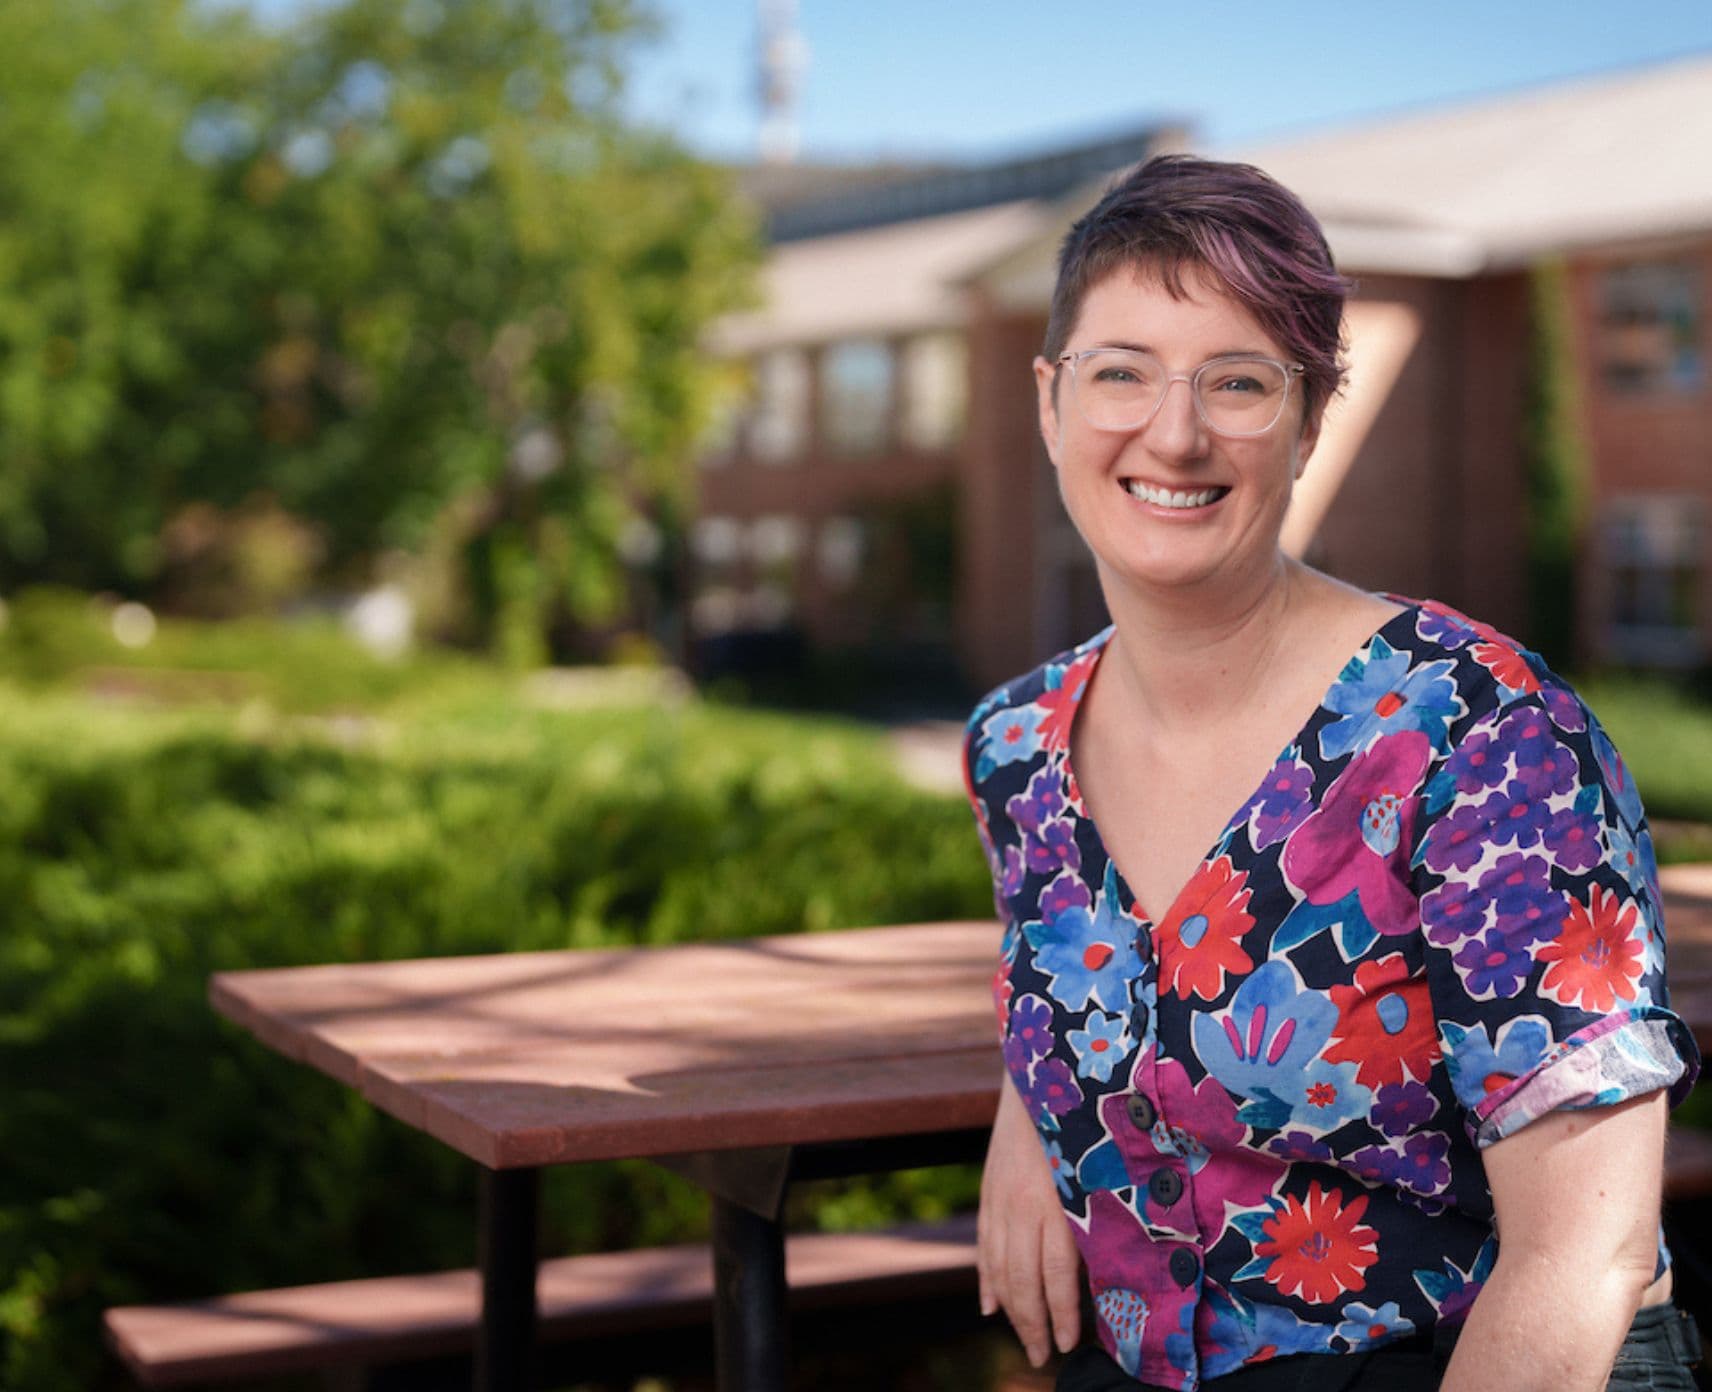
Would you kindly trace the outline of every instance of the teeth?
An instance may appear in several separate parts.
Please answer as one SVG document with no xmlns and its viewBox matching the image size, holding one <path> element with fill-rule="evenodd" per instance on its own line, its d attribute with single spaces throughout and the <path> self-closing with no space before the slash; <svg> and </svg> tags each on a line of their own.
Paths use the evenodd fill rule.
<svg viewBox="0 0 1712 1392">
<path fill-rule="evenodd" d="M 1223 496 L 1229 490 L 1224 487 L 1216 487 L 1195 491 L 1175 491 L 1152 487 L 1138 480 L 1127 480 L 1124 485 L 1129 492 L 1138 499 L 1159 506 L 1177 509 L 1186 509 L 1204 506 Z"/>
</svg>

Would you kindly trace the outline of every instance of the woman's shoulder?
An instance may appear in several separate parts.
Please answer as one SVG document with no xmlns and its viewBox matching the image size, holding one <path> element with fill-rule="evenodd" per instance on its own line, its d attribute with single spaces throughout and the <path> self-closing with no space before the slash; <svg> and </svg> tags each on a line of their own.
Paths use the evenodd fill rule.
<svg viewBox="0 0 1712 1392">
<path fill-rule="evenodd" d="M 981 784 L 996 768 L 1062 754 L 1067 748 L 1074 715 L 1091 672 L 1113 630 L 1109 626 L 1079 645 L 1054 655 L 1027 672 L 992 688 L 976 705 L 965 726 L 966 767 L 972 783 Z"/>
</svg>

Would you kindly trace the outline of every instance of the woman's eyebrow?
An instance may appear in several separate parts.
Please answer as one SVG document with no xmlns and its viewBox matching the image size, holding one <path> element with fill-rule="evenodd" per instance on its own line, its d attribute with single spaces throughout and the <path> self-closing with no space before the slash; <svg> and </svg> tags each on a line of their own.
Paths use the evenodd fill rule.
<svg viewBox="0 0 1712 1392">
<path fill-rule="evenodd" d="M 1212 361 L 1227 357 L 1271 357 L 1267 350 L 1251 346 L 1234 346 L 1217 351 L 1202 361 Z M 1127 341 L 1108 340 L 1097 343 L 1092 346 L 1097 349 L 1114 349 L 1149 353 L 1155 356 L 1159 356 L 1158 350 L 1146 344 Z"/>
</svg>

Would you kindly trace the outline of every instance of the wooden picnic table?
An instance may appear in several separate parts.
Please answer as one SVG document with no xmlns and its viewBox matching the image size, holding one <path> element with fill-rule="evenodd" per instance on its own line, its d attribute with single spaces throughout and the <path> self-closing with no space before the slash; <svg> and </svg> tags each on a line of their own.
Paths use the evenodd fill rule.
<svg viewBox="0 0 1712 1392">
<path fill-rule="evenodd" d="M 996 923 L 975 920 L 665 947 L 544 952 L 220 973 L 209 986 L 214 1007 L 272 1048 L 355 1089 L 381 1109 L 454 1147 L 481 1165 L 483 1318 L 477 1346 L 476 1385 L 483 1392 L 525 1388 L 533 1356 L 536 1202 L 541 1166 L 617 1158 L 650 1158 L 694 1179 L 710 1192 L 716 1277 L 715 1328 L 721 1388 L 768 1392 L 786 1387 L 782 1205 L 790 1181 L 979 1156 L 995 1109 L 1001 1072 L 989 992 L 999 935 Z M 1705 1048 L 1712 1039 L 1712 866 L 1664 871 L 1673 1001 Z"/>
<path fill-rule="evenodd" d="M 547 1165 L 616 1158 L 652 1158 L 700 1182 L 712 1199 L 716 1339 L 721 1387 L 766 1392 L 786 1386 L 782 1204 L 791 1180 L 979 1157 L 994 1112 L 1001 1071 L 989 989 L 1000 933 L 991 921 L 931 924 L 665 947 L 526 953 L 221 973 L 210 982 L 212 1004 L 267 1045 L 357 1090 L 381 1109 L 445 1142 L 481 1164 L 483 1317 L 477 1343 L 476 1386 L 485 1392 L 526 1387 L 534 1344 L 535 1221 L 539 1170 Z"/>
</svg>

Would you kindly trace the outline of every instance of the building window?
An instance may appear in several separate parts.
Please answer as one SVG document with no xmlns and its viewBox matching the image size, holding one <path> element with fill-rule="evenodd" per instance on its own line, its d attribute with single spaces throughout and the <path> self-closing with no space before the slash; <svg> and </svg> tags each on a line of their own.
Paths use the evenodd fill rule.
<svg viewBox="0 0 1712 1392">
<path fill-rule="evenodd" d="M 1699 618 L 1703 535 L 1700 500 L 1678 496 L 1655 495 L 1612 499 L 1606 510 L 1606 549 L 1611 598 L 1608 641 L 1611 657 L 1644 665 L 1676 666 L 1697 663 L 1703 655 Z"/>
<path fill-rule="evenodd" d="M 848 455 L 872 454 L 883 450 L 889 442 L 893 392 L 893 358 L 889 345 L 881 340 L 862 339 L 833 344 L 824 353 L 821 365 L 822 434 L 830 451 Z"/>
<path fill-rule="evenodd" d="M 708 420 L 699 443 L 698 461 L 703 468 L 721 467 L 729 464 L 735 455 L 742 412 L 740 396 L 732 391 L 721 391 L 714 398 L 710 408 Z"/>
<path fill-rule="evenodd" d="M 758 460 L 772 464 L 788 463 L 804 454 L 807 440 L 810 375 L 806 357 L 800 350 L 789 349 L 770 352 L 759 359 L 755 367 L 755 408 L 750 422 L 749 441 L 751 451 Z"/>
<path fill-rule="evenodd" d="M 962 336 L 948 333 L 925 336 L 912 340 L 905 348 L 903 369 L 905 404 L 903 419 L 904 440 L 913 448 L 927 452 L 953 449 L 962 437 L 967 406 L 967 352 Z"/>
<path fill-rule="evenodd" d="M 1697 391 L 1703 380 L 1700 277 L 1696 266 L 1680 263 L 1651 263 L 1613 267 L 1604 274 L 1601 336 L 1603 379 L 1609 390 L 1629 394 L 1664 391 Z"/>
<path fill-rule="evenodd" d="M 733 518 L 721 516 L 709 516 L 697 520 L 694 525 L 691 540 L 696 559 L 704 569 L 709 571 L 728 569 L 736 563 L 742 551 L 742 526 Z"/>
<path fill-rule="evenodd" d="M 828 519 L 821 527 L 816 547 L 816 561 L 821 577 L 828 587 L 839 590 L 846 589 L 854 582 L 861 568 L 865 543 L 863 524 L 858 518 L 847 516 L 836 516 Z"/>
</svg>

